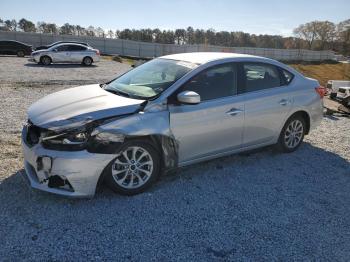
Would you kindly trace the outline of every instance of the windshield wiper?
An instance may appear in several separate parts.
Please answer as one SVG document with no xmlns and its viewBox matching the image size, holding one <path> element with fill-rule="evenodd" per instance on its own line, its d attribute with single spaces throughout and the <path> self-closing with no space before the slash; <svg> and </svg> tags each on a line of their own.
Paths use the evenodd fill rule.
<svg viewBox="0 0 350 262">
<path fill-rule="evenodd" d="M 105 90 L 115 94 L 118 95 L 130 98 L 131 97 L 129 93 L 128 95 L 128 93 L 113 89 L 105 88 Z"/>
</svg>

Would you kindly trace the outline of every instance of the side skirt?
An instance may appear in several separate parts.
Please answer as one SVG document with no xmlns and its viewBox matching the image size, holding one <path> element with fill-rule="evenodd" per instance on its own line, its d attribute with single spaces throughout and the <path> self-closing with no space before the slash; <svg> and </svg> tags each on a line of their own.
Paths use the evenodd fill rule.
<svg viewBox="0 0 350 262">
<path fill-rule="evenodd" d="M 178 165 L 178 167 L 183 167 L 197 163 L 222 157 L 242 152 L 247 151 L 254 149 L 263 147 L 275 144 L 276 142 L 275 140 L 271 140 L 271 141 L 259 144 L 248 146 L 241 148 L 236 149 L 222 152 L 214 154 L 203 156 L 187 161 L 180 162 Z"/>
</svg>

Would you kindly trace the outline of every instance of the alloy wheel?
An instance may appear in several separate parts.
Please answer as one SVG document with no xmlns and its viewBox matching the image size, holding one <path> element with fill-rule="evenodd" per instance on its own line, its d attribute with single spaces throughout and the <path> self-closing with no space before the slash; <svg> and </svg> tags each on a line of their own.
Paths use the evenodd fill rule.
<svg viewBox="0 0 350 262">
<path fill-rule="evenodd" d="M 46 56 L 42 58 L 42 64 L 47 65 L 49 65 L 51 62 L 50 58 Z"/>
<path fill-rule="evenodd" d="M 140 187 L 146 183 L 150 178 L 152 174 L 154 166 L 153 160 L 151 154 L 145 149 L 141 147 L 135 146 L 130 146 L 120 153 L 121 154 L 117 157 L 112 165 L 112 176 L 115 182 L 120 186 L 126 189 L 135 189 Z"/>
<path fill-rule="evenodd" d="M 92 59 L 88 57 L 84 58 L 83 64 L 87 66 L 91 65 L 92 63 Z"/>
<path fill-rule="evenodd" d="M 285 145 L 290 149 L 292 149 L 298 146 L 301 141 L 303 137 L 304 130 L 303 129 L 303 125 L 301 121 L 297 119 L 291 121 L 287 127 L 285 131 L 284 138 Z"/>
</svg>

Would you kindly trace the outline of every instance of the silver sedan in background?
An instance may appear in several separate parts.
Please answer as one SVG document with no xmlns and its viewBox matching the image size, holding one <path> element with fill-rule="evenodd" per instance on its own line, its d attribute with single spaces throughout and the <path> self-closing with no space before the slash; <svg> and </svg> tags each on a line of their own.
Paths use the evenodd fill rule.
<svg viewBox="0 0 350 262">
<path fill-rule="evenodd" d="M 86 66 L 90 66 L 93 63 L 98 62 L 100 58 L 100 51 L 91 47 L 80 44 L 74 43 L 63 43 L 61 44 L 55 45 L 47 49 L 32 52 L 30 60 L 44 65 L 48 65 L 52 63 L 81 63 Z"/>
</svg>

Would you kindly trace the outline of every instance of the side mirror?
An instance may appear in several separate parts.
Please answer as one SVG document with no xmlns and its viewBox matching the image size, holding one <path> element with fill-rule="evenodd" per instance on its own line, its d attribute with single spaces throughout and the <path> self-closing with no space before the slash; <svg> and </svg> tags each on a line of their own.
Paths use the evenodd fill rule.
<svg viewBox="0 0 350 262">
<path fill-rule="evenodd" d="M 183 91 L 177 95 L 177 99 L 180 103 L 185 104 L 199 104 L 201 100 L 200 95 L 197 93 L 193 91 Z"/>
<path fill-rule="evenodd" d="M 54 52 L 58 52 L 58 50 L 57 49 L 53 49 Z"/>
</svg>

